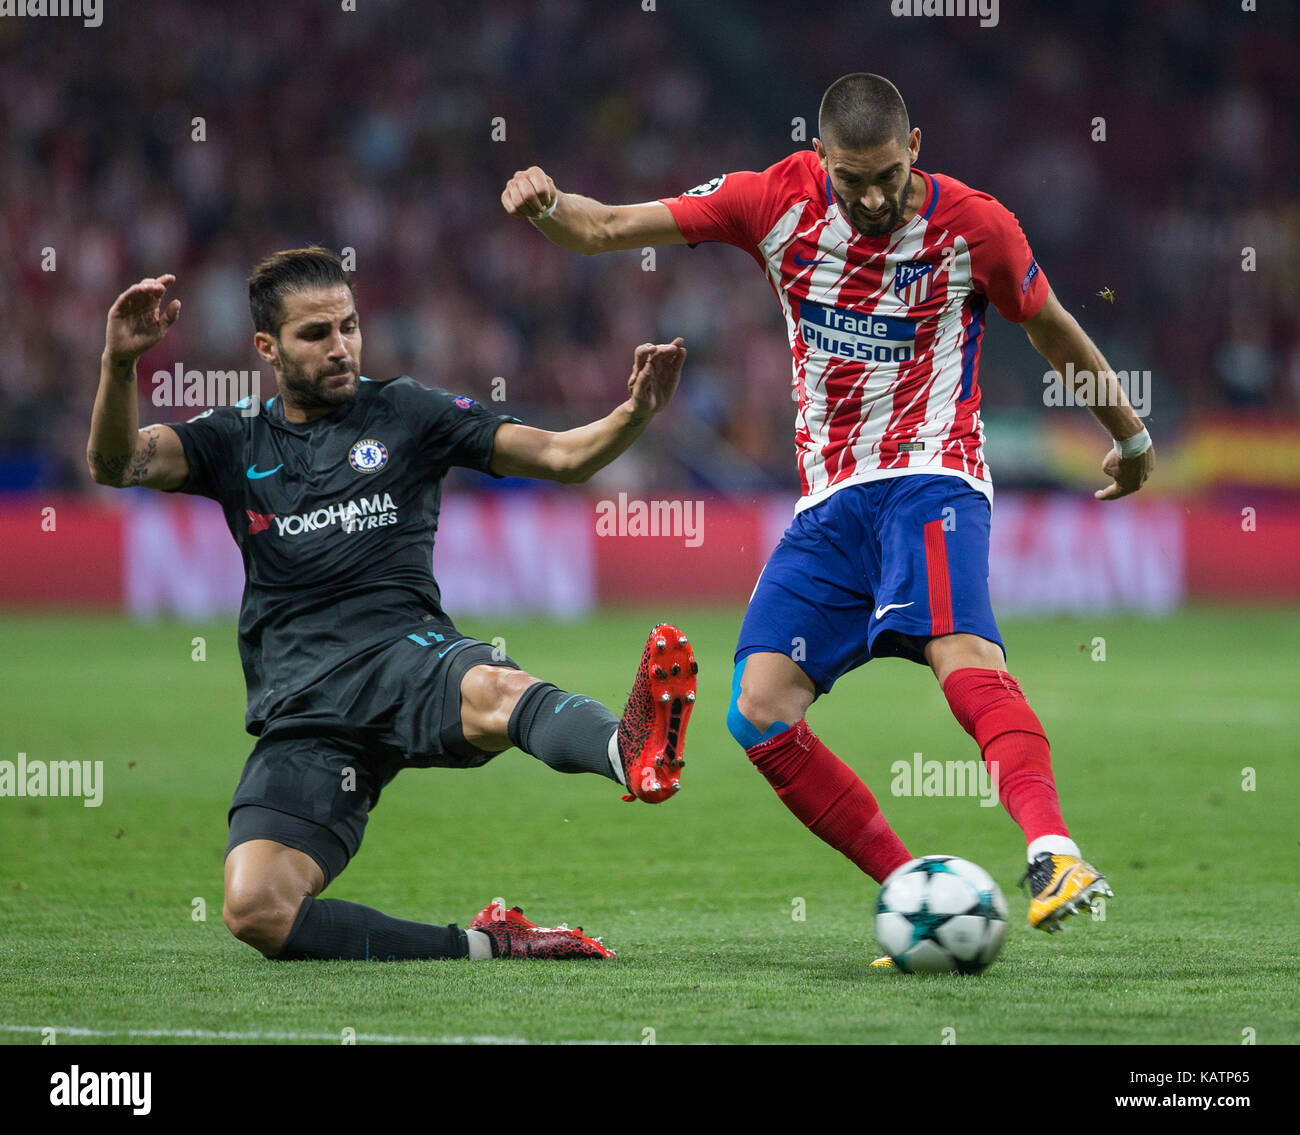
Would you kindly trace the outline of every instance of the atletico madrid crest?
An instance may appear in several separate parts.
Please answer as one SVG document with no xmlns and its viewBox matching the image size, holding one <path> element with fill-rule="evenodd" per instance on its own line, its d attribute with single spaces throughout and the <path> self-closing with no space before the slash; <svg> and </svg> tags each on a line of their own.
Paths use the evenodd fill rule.
<svg viewBox="0 0 1300 1135">
<path fill-rule="evenodd" d="M 900 302 L 909 307 L 924 303 L 930 298 L 932 291 L 935 265 L 931 263 L 912 261 L 899 264 L 896 268 L 893 289 Z"/>
</svg>

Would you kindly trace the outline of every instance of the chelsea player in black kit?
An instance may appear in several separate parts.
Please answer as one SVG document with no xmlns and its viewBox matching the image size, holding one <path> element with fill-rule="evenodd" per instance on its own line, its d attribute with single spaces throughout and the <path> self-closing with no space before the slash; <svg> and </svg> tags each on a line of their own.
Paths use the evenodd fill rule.
<svg viewBox="0 0 1300 1135">
<path fill-rule="evenodd" d="M 356 903 L 317 897 L 358 851 L 369 813 L 387 782 L 406 767 L 476 767 L 513 745 L 561 772 L 595 772 L 624 785 L 627 799 L 659 803 L 679 790 L 685 728 L 695 696 L 695 660 L 684 634 L 666 623 L 651 631 L 622 719 L 593 699 L 567 693 L 520 670 L 492 646 L 460 634 L 443 608 L 431 564 L 443 476 L 455 465 L 493 474 L 580 482 L 619 456 L 672 397 L 685 359 L 683 343 L 637 346 L 627 400 L 606 418 L 561 433 L 539 430 L 407 377 L 371 382 L 360 375 L 361 336 L 352 287 L 336 254 L 315 246 L 277 253 L 259 264 L 248 281 L 256 349 L 274 371 L 279 392 L 263 405 L 209 409 L 187 423 L 138 428 L 135 360 L 162 339 L 181 311 L 179 300 L 163 301 L 174 276 L 146 279 L 123 292 L 110 308 L 87 455 L 96 482 L 199 494 L 218 501 L 243 558 L 246 580 L 239 623 L 239 647 L 248 691 L 247 728 L 257 739 L 231 803 L 223 917 L 232 934 L 270 958 L 388 960 L 466 957 L 610 958 L 614 952 L 578 929 L 537 927 L 517 908 L 491 902 L 466 929 L 400 920 Z"/>
</svg>

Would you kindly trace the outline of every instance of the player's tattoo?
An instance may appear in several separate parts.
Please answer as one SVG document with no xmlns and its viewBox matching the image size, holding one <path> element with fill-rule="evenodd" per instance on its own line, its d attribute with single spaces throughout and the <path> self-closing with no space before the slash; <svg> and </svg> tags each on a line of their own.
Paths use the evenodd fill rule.
<svg viewBox="0 0 1300 1135">
<path fill-rule="evenodd" d="M 150 432 L 147 445 L 142 453 L 138 448 L 133 457 L 127 483 L 131 485 L 140 485 L 149 474 L 150 466 L 157 453 L 158 445 L 158 438 L 156 432 Z"/>
<path fill-rule="evenodd" d="M 104 456 L 97 450 L 91 449 L 86 456 L 96 472 L 108 483 L 117 484 L 131 459 L 131 455 L 125 456 L 108 458 Z"/>
<path fill-rule="evenodd" d="M 108 457 L 93 449 L 88 451 L 88 460 L 98 474 L 108 483 L 120 486 L 139 486 L 148 477 L 151 465 L 158 451 L 158 435 L 150 431 L 145 448 L 127 455 Z"/>
</svg>

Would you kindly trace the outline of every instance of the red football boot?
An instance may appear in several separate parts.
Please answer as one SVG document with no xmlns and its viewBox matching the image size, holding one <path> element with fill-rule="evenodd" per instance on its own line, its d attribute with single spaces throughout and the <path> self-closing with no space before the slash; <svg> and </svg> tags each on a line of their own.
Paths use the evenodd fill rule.
<svg viewBox="0 0 1300 1135">
<path fill-rule="evenodd" d="M 554 928 L 540 927 L 525 918 L 520 907 L 505 908 L 502 900 L 494 900 L 475 916 L 469 928 L 489 934 L 496 945 L 496 957 L 567 960 L 591 958 L 614 958 L 617 952 L 604 946 L 601 938 L 586 938 L 581 927 L 571 930 L 564 924 Z"/>
<path fill-rule="evenodd" d="M 696 697 L 697 664 L 685 635 L 672 624 L 660 624 L 651 631 L 618 731 L 618 745 L 629 795 L 621 797 L 625 801 L 661 802 L 679 792 L 686 726 Z"/>
</svg>

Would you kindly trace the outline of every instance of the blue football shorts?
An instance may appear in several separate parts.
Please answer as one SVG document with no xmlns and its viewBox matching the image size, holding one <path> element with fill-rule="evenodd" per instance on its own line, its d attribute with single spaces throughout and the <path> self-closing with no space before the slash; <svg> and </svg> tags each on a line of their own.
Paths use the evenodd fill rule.
<svg viewBox="0 0 1300 1135">
<path fill-rule="evenodd" d="M 849 486 L 797 514 L 762 571 L 743 620 L 734 661 L 760 651 L 789 655 L 809 676 L 820 695 L 828 692 L 839 677 L 876 657 L 897 656 L 925 665 L 924 648 L 930 638 L 952 633 L 971 633 L 1003 646 L 988 594 L 988 561 L 991 509 L 987 498 L 961 478 L 942 474 L 910 474 Z"/>
</svg>

